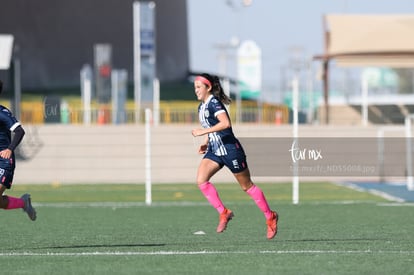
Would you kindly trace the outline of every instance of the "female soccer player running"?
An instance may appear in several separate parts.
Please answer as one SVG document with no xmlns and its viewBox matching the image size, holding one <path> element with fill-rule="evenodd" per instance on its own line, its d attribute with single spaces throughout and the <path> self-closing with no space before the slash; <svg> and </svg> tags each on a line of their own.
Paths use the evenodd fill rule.
<svg viewBox="0 0 414 275">
<path fill-rule="evenodd" d="M 0 105 L 0 208 L 7 210 L 22 208 L 28 215 L 30 219 L 34 221 L 36 218 L 36 212 L 31 203 L 31 199 L 29 194 L 25 194 L 20 198 L 4 195 L 5 189 L 10 189 L 12 184 L 15 167 L 15 163 L 14 150 L 20 143 L 25 133 L 24 129 L 10 111 L 4 106 Z M 1 94 L 3 85 L 0 80 L 0 92 Z M 11 132 L 15 132 L 12 139 Z"/>
<path fill-rule="evenodd" d="M 224 206 L 214 185 L 210 182 L 210 178 L 224 166 L 228 167 L 235 177 L 242 189 L 254 200 L 259 209 L 263 212 L 266 219 L 267 227 L 267 238 L 272 239 L 277 233 L 277 228 L 278 214 L 270 209 L 266 199 L 261 189 L 252 182 L 246 160 L 246 156 L 240 143 L 233 133 L 231 122 L 227 111 L 224 104 L 229 104 L 231 100 L 224 92 L 219 80 L 217 76 L 212 76 L 208 74 L 201 74 L 195 78 L 194 84 L 195 92 L 197 99 L 201 101 L 198 108 L 199 118 L 202 128 L 191 130 L 194 137 L 206 135 L 205 141 L 199 148 L 199 153 L 204 155 L 199 166 L 197 174 L 197 183 L 199 188 L 208 201 L 219 212 L 219 223 L 216 231 L 221 234 L 226 228 L 228 223 L 234 216 L 233 212 Z"/>
</svg>

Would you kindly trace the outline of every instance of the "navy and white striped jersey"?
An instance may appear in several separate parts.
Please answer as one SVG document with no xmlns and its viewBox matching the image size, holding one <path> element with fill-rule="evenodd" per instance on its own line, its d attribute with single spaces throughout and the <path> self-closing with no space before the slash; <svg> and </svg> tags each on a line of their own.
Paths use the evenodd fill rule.
<svg viewBox="0 0 414 275">
<path fill-rule="evenodd" d="M 20 124 L 10 111 L 5 107 L 1 105 L 0 106 L 0 150 L 6 149 L 10 145 L 11 139 L 11 132 L 15 130 Z"/>
<path fill-rule="evenodd" d="M 219 114 L 224 112 L 228 115 L 227 111 L 223 103 L 217 98 L 212 95 L 210 95 L 206 102 L 201 102 L 198 108 L 199 118 L 200 123 L 203 128 L 210 128 L 218 123 L 220 121 L 216 118 Z M 208 134 L 209 141 L 208 150 L 212 152 L 218 156 L 223 156 L 227 155 L 226 144 L 234 144 L 239 143 L 235 136 L 231 127 L 224 130 Z"/>
</svg>

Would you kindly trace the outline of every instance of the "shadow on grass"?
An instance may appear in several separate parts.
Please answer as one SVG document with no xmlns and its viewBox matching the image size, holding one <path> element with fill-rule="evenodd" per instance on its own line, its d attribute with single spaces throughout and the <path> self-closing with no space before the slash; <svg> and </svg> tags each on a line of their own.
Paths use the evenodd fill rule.
<svg viewBox="0 0 414 275">
<path fill-rule="evenodd" d="M 167 244 L 158 244 L 154 243 L 156 244 L 113 244 L 87 245 L 68 245 L 56 246 L 40 247 L 35 248 L 37 249 L 61 249 L 80 248 L 104 248 L 123 247 L 162 247 L 166 245 Z"/>
</svg>

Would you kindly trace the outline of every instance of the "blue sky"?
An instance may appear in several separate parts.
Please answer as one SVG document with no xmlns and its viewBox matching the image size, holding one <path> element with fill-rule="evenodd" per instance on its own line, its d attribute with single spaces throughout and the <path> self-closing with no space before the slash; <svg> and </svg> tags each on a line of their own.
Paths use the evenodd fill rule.
<svg viewBox="0 0 414 275">
<path fill-rule="evenodd" d="M 230 41 L 234 37 L 238 37 L 241 41 L 249 39 L 253 40 L 261 47 L 262 53 L 263 89 L 264 93 L 271 93 L 280 88 L 281 68 L 287 65 L 294 48 L 300 48 L 302 56 L 307 57 L 322 53 L 323 46 L 322 21 L 323 15 L 332 13 L 351 14 L 408 14 L 414 12 L 414 1 L 410 0 L 291 0 L 287 1 L 277 0 L 252 0 L 252 4 L 248 7 L 242 7 L 242 0 L 188 0 L 188 11 L 190 54 L 190 66 L 192 70 L 219 73 L 219 50 L 213 45 Z M 228 59 L 228 72 L 233 78 L 236 74 L 236 61 L 234 56 Z M 234 7 L 233 9 L 229 4 L 230 2 Z M 229 55 L 234 52 L 229 51 Z M 318 65 L 317 61 L 314 65 Z"/>
</svg>

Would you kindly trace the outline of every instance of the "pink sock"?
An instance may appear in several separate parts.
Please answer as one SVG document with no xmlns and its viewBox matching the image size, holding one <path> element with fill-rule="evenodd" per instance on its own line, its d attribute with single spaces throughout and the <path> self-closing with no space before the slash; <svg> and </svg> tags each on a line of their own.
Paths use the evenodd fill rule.
<svg viewBox="0 0 414 275">
<path fill-rule="evenodd" d="M 251 188 L 246 191 L 246 192 L 255 202 L 259 209 L 263 212 L 266 219 L 267 219 L 271 218 L 272 214 L 271 210 L 263 193 L 261 189 L 255 185 L 254 184 Z"/>
<path fill-rule="evenodd" d="M 19 208 L 23 208 L 24 206 L 24 201 L 22 199 L 9 196 L 7 196 L 8 198 L 8 205 L 6 209 L 7 210 L 15 209 Z"/>
<path fill-rule="evenodd" d="M 220 213 L 222 213 L 223 212 L 225 208 L 221 200 L 215 187 L 212 183 L 208 182 L 204 182 L 206 183 L 199 185 L 199 188 L 203 194 L 212 206 Z"/>
</svg>

